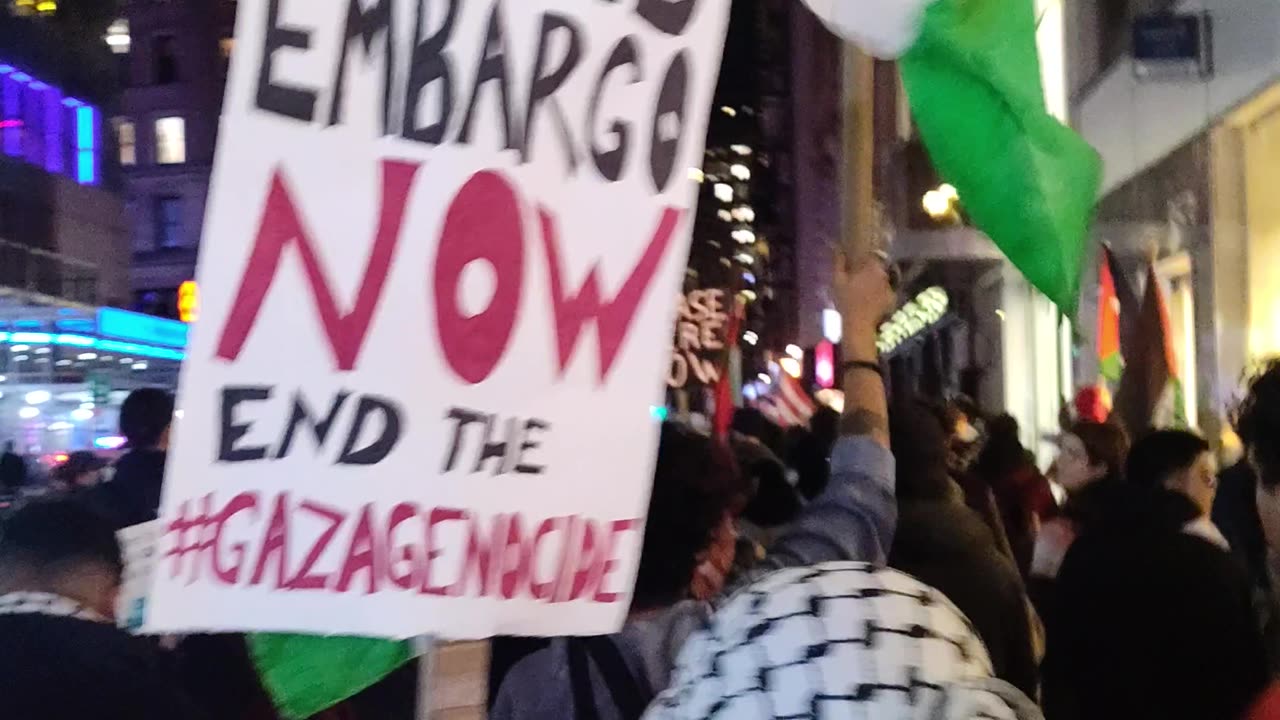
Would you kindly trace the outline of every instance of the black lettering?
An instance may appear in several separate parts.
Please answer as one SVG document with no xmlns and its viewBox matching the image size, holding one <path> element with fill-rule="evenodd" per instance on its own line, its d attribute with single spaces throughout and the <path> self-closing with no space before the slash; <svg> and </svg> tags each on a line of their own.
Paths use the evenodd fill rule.
<svg viewBox="0 0 1280 720">
<path fill-rule="evenodd" d="M 341 455 L 335 464 L 344 465 L 373 465 L 379 463 L 388 456 L 398 441 L 401 433 L 401 424 L 399 414 L 392 403 L 383 399 L 371 397 L 362 397 Z M 355 445 L 369 419 L 375 412 L 381 414 L 383 421 L 383 428 L 379 437 L 363 449 L 355 450 Z"/>
<path fill-rule="evenodd" d="M 681 49 L 673 58 L 664 78 L 654 113 L 651 141 L 650 167 L 655 189 L 662 193 L 671 180 L 680 143 L 685 131 L 686 93 L 688 82 L 688 63 L 686 51 Z"/>
<path fill-rule="evenodd" d="M 333 95 L 328 125 L 333 126 L 342 122 L 346 63 L 351 44 L 357 37 L 362 40 L 364 53 L 367 57 L 372 51 L 375 39 L 381 32 L 384 40 L 382 116 L 382 134 L 390 134 L 390 121 L 392 82 L 392 75 L 394 64 L 394 33 L 392 18 L 391 0 L 380 0 L 366 12 L 361 7 L 361 0 L 350 0 L 347 15 L 345 28 L 333 85 Z"/>
<path fill-rule="evenodd" d="M 500 108 L 504 133 L 504 149 L 516 149 L 516 135 L 513 130 L 510 103 L 510 86 L 505 54 L 506 44 L 501 9 L 503 0 L 496 0 L 490 17 L 485 42 L 482 49 L 477 73 L 466 112 L 459 135 L 459 143 L 470 144 L 476 107 L 482 88 L 490 82 L 496 81 L 500 100 Z"/>
<path fill-rule="evenodd" d="M 541 474 L 546 470 L 544 465 L 529 464 L 525 462 L 525 452 L 538 449 L 541 445 L 540 441 L 533 437 L 534 431 L 544 431 L 550 428 L 550 424 L 546 421 L 535 419 L 530 419 L 524 424 L 524 439 L 520 446 L 515 472 L 519 474 Z"/>
<path fill-rule="evenodd" d="M 631 65 L 632 71 L 628 84 L 634 85 L 642 80 L 642 76 L 635 41 L 632 36 L 625 36 L 618 41 L 609 57 L 605 67 L 596 84 L 588 110 L 587 125 L 587 136 L 593 136 L 599 109 L 603 96 L 605 83 L 614 70 L 625 65 Z M 591 152 L 596 168 L 604 178 L 610 182 L 618 181 L 627 158 L 631 132 L 630 123 L 614 118 L 608 132 L 614 137 L 615 145 L 613 149 L 603 150 L 593 137 L 591 143 Z"/>
<path fill-rule="evenodd" d="M 462 442 L 463 429 L 469 425 L 485 420 L 487 416 L 483 413 L 457 408 L 452 408 L 447 415 L 447 419 L 456 421 L 453 437 L 453 441 L 442 472 L 450 472 L 455 469 Z"/>
<path fill-rule="evenodd" d="M 283 459 L 289 455 L 296 430 L 304 423 L 310 425 L 313 431 L 318 448 L 323 446 L 341 408 L 351 394 L 345 391 L 339 393 L 335 398 L 327 414 L 323 420 L 316 420 L 312 415 L 300 391 L 295 393 L 293 408 L 283 439 L 275 455 L 276 459 Z"/>
<path fill-rule="evenodd" d="M 636 10 L 637 14 L 658 31 L 671 35 L 680 35 L 686 29 L 699 0 L 639 0 Z"/>
<path fill-rule="evenodd" d="M 540 106 L 546 101 L 550 102 L 570 171 L 576 170 L 577 160 L 573 148 L 571 132 L 562 107 L 553 97 L 577 67 L 581 58 L 581 43 L 580 32 L 568 17 L 555 13 L 548 12 L 543 15 L 540 39 L 533 72 L 530 94 L 524 125 L 524 138 L 521 151 L 521 162 L 528 162 L 531 156 L 531 145 L 534 140 L 534 127 Z M 567 35 L 568 47 L 563 60 L 554 71 L 549 72 L 547 67 L 550 41 L 558 30 Z"/>
<path fill-rule="evenodd" d="M 241 402 L 259 402 L 268 400 L 272 393 L 272 387 L 224 387 L 221 394 L 221 426 L 219 454 L 218 458 L 220 462 L 236 463 L 261 460 L 266 457 L 268 450 L 265 446 L 241 447 L 237 448 L 236 443 L 247 434 L 252 427 L 252 423 L 235 424 L 235 409 Z"/>
<path fill-rule="evenodd" d="M 494 440 L 494 430 L 497 423 L 497 415 L 488 416 L 486 424 L 485 439 L 473 470 L 473 473 L 481 472 L 487 460 L 496 458 L 499 462 L 495 466 L 492 474 L 496 476 L 506 472 L 506 459 L 510 445 L 509 441 L 516 431 L 516 422 L 514 418 L 508 419 L 506 423 L 507 429 L 506 434 L 507 440 Z"/>
<path fill-rule="evenodd" d="M 447 0 L 446 14 L 440 29 L 429 37 L 424 39 L 425 11 L 426 0 L 417 0 L 415 31 L 415 44 L 411 55 L 403 115 L 402 136 L 407 139 L 437 145 L 441 143 L 452 115 L 453 105 L 453 91 L 452 72 L 448 55 L 444 50 L 452 32 L 458 8 L 458 0 Z M 419 102 L 424 89 L 437 80 L 440 84 L 440 106 L 437 119 L 428 125 L 419 127 L 417 123 Z"/>
<path fill-rule="evenodd" d="M 313 121 L 317 94 L 314 90 L 275 83 L 272 79 L 275 52 L 282 48 L 310 49 L 310 32 L 290 27 L 279 26 L 280 5 L 283 0 L 269 0 L 262 61 L 259 72 L 256 99 L 257 108 L 307 122 Z"/>
</svg>

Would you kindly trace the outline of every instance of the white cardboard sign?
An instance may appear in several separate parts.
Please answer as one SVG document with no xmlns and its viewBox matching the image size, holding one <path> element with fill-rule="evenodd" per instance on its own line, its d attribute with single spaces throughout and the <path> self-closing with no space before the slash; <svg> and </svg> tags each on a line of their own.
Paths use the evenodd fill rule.
<svg viewBox="0 0 1280 720">
<path fill-rule="evenodd" d="M 662 403 L 675 307 L 686 260 L 697 189 L 687 169 L 699 166 L 727 22 L 729 0 L 242 0 L 198 275 L 203 305 L 180 383 L 181 410 L 162 501 L 160 555 L 147 613 L 148 631 L 280 631 L 393 637 L 592 634 L 614 631 L 624 618 L 636 569 L 658 432 L 650 408 Z"/>
</svg>

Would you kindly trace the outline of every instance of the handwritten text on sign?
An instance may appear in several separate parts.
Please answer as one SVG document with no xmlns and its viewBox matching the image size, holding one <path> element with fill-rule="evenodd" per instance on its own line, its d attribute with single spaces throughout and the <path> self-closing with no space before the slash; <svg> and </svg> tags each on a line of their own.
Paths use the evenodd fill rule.
<svg viewBox="0 0 1280 720">
<path fill-rule="evenodd" d="M 199 275 L 203 306 L 180 388 L 182 410 L 162 502 L 161 561 L 147 608 L 150 631 L 257 630 L 381 636 L 603 633 L 616 629 L 625 615 L 636 567 L 657 435 L 648 410 L 661 402 L 675 299 L 684 270 L 694 189 L 684 169 L 699 164 L 729 4 L 722 0 L 241 0 L 237 41 Z"/>
</svg>

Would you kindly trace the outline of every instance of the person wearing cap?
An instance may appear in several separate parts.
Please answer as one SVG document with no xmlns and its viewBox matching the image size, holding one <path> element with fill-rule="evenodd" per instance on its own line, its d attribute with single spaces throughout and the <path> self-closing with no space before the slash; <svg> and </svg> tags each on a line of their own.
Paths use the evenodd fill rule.
<svg viewBox="0 0 1280 720">
<path fill-rule="evenodd" d="M 128 452 L 116 462 L 112 480 L 86 492 L 85 500 L 98 512 L 111 520 L 119 529 L 155 520 L 158 512 L 171 424 L 175 406 L 173 395 L 165 390 L 148 388 L 133 391 L 122 405 L 120 412 L 120 432 L 126 438 Z"/>
</svg>

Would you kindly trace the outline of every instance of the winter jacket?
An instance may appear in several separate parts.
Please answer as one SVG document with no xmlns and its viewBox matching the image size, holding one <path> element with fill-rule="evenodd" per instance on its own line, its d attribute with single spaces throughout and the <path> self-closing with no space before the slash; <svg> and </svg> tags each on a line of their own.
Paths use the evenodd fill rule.
<svg viewBox="0 0 1280 720">
<path fill-rule="evenodd" d="M 113 522 L 118 529 L 156 520 L 159 505 L 166 461 L 166 452 L 147 448 L 131 451 L 119 459 L 114 467 L 114 473 L 110 481 L 85 491 L 81 496 L 88 505 Z"/>
<path fill-rule="evenodd" d="M 1251 606 L 1249 586 L 1241 568 L 1228 553 L 1183 528 L 1199 513 L 1185 497 L 1169 492 L 1117 487 L 1108 495 L 1106 504 L 1096 507 L 1066 556 L 1056 582 L 1056 616 L 1050 631 L 1044 673 L 1046 713 L 1050 720 L 1099 720 L 1140 718 L 1215 720 L 1241 717 L 1267 681 L 1266 658 Z"/>
<path fill-rule="evenodd" d="M 516 663 L 498 689 L 488 717 L 492 720 L 570 720 L 589 718 L 604 720 L 635 720 L 651 699 L 667 687 L 677 656 L 687 638 L 707 623 L 714 609 L 709 603 L 686 601 L 665 610 L 630 619 L 620 633 L 602 638 L 618 652 L 613 653 L 596 641 L 586 648 L 581 640 L 559 639 Z M 883 563 L 893 538 L 897 515 L 894 493 L 894 458 L 890 452 L 866 437 L 840 439 L 833 451 L 831 480 L 825 492 L 806 507 L 794 524 L 771 546 L 768 558 L 733 587 L 733 590 L 778 569 L 842 560 L 858 560 Z M 591 703 L 593 709 L 581 709 L 582 703 Z M 661 532 L 662 528 L 648 528 L 649 532 Z"/>
<path fill-rule="evenodd" d="M 966 615 L 987 647 L 996 676 L 1032 697 L 1037 694 L 1038 672 L 1032 640 L 1028 603 L 1020 576 L 1012 561 L 1000 553 L 989 529 L 978 515 L 957 500 L 900 503 L 898 526 L 889 559 L 889 566 L 913 576 L 942 592 Z"/>
<path fill-rule="evenodd" d="M 182 692 L 175 665 L 151 641 L 130 636 L 113 625 L 89 618 L 73 609 L 75 604 L 49 596 L 30 595 L 23 608 L 16 608 L 10 595 L 0 599 L 0 690 L 0 716 L 14 720 L 202 720 L 203 716 Z M 38 605 L 72 607 L 71 611 L 49 614 L 33 606 Z"/>
</svg>

